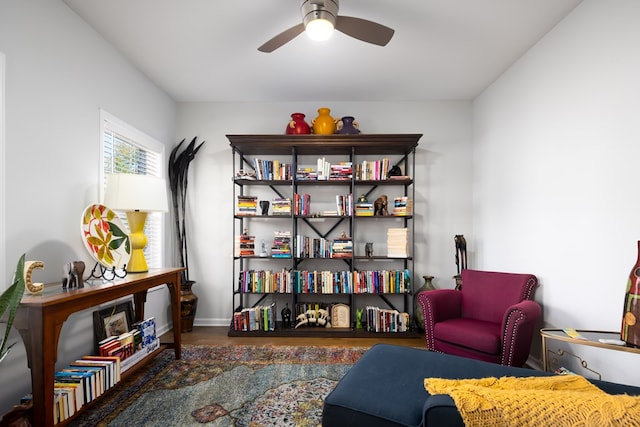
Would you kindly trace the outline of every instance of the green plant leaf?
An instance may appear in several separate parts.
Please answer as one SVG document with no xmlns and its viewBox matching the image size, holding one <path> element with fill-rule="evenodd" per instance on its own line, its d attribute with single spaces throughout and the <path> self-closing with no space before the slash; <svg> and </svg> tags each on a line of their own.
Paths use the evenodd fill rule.
<svg viewBox="0 0 640 427">
<path fill-rule="evenodd" d="M 8 309 L 8 317 L 7 324 L 0 348 L 0 359 L 3 359 L 10 350 L 12 346 L 7 346 L 8 337 L 11 331 L 18 306 L 24 293 L 25 286 L 24 275 L 24 270 L 25 254 L 22 254 L 17 265 L 13 283 L 0 297 L 0 318 L 4 315 L 6 310 Z"/>
</svg>

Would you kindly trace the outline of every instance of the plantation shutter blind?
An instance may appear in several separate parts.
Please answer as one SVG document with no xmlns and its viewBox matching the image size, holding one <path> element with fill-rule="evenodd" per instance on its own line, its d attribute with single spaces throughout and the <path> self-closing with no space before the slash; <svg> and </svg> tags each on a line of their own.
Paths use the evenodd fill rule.
<svg viewBox="0 0 640 427">
<path fill-rule="evenodd" d="M 101 193 L 103 197 L 106 186 L 106 178 L 108 174 L 127 173 L 163 177 L 163 163 L 164 146 L 156 141 L 103 112 L 102 113 L 102 156 Z M 144 251 L 148 266 L 152 268 L 163 266 L 164 229 L 163 224 L 163 215 L 159 212 L 150 212 L 147 217 L 144 232 L 147 237 L 147 245 Z M 116 211 L 121 220 L 128 226 L 126 211 Z"/>
</svg>

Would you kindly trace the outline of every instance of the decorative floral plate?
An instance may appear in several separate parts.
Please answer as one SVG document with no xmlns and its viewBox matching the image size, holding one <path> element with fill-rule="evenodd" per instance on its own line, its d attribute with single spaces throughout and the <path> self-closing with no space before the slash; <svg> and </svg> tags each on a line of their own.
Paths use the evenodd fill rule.
<svg viewBox="0 0 640 427">
<path fill-rule="evenodd" d="M 82 218 L 82 236 L 84 245 L 95 260 L 107 268 L 123 269 L 128 262 L 131 256 L 131 246 L 127 228 L 115 212 L 103 205 L 97 204 L 92 204 L 85 209 Z"/>
</svg>

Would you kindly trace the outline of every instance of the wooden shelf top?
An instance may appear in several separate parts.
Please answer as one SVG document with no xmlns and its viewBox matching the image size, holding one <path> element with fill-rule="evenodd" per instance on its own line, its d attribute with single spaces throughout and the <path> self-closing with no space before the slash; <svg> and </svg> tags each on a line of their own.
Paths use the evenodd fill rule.
<svg viewBox="0 0 640 427">
<path fill-rule="evenodd" d="M 338 154 L 350 154 L 353 148 L 355 154 L 405 154 L 411 152 L 417 146 L 422 134 L 369 134 L 347 135 L 338 134 L 326 135 L 307 134 L 303 135 L 259 135 L 226 135 L 230 142 L 230 146 L 239 153 L 254 155 L 258 154 L 265 155 L 280 154 L 278 155 L 292 154 L 293 150 L 299 155 Z"/>
</svg>

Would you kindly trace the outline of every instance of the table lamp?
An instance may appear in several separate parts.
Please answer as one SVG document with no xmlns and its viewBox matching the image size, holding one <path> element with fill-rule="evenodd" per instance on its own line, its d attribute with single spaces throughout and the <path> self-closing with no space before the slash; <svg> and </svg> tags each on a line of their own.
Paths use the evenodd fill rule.
<svg viewBox="0 0 640 427">
<path fill-rule="evenodd" d="M 144 233 L 144 227 L 148 212 L 164 212 L 168 211 L 166 183 L 164 179 L 147 175 L 125 174 L 108 174 L 104 200 L 104 205 L 113 210 L 120 210 L 126 212 L 129 227 L 132 252 L 130 260 L 126 268 L 127 273 L 134 273 L 147 272 L 148 268 L 144 253 L 144 249 L 147 243 L 147 238 Z"/>
</svg>

